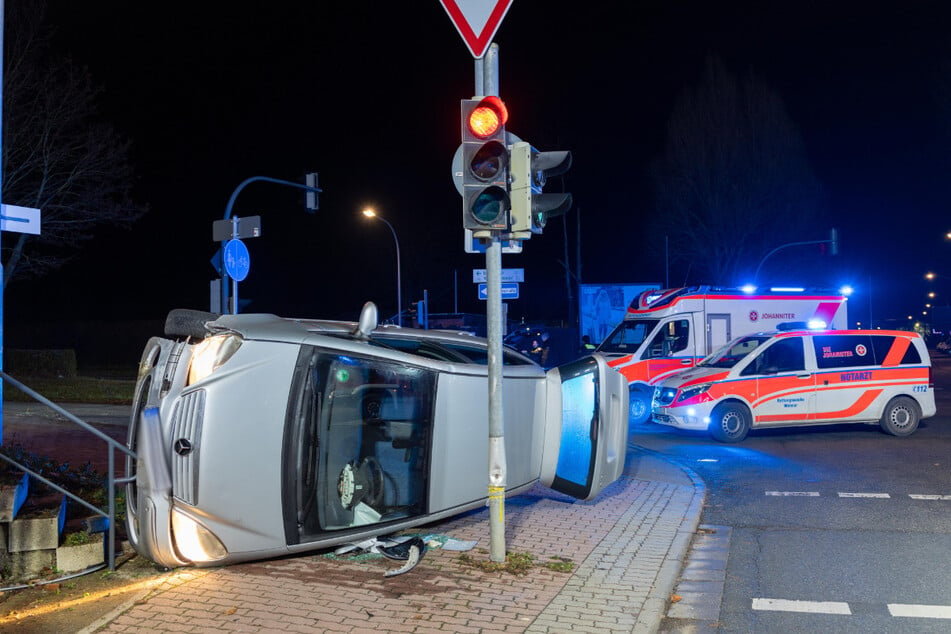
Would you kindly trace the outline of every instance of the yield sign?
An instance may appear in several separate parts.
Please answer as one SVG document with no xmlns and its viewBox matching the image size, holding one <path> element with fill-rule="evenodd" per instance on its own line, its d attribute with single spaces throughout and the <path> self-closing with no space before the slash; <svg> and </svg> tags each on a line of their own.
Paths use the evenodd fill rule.
<svg viewBox="0 0 951 634">
<path fill-rule="evenodd" d="M 481 58 L 485 53 L 513 0 L 439 0 L 441 4 L 448 14 L 474 58 Z"/>
</svg>

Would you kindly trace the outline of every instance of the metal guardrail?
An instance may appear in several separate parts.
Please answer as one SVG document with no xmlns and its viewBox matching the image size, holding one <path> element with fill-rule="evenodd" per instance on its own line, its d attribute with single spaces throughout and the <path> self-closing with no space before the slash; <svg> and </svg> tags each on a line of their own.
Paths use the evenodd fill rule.
<svg viewBox="0 0 951 634">
<path fill-rule="evenodd" d="M 119 449 L 134 460 L 136 456 L 135 452 L 74 415 L 12 377 L 5 372 L 0 371 L 0 379 L 9 383 L 35 400 L 49 407 L 59 414 L 107 443 L 108 449 L 108 466 L 107 481 L 108 507 L 105 511 L 85 501 L 23 465 L 0 453 L 1 459 L 33 477 L 97 514 L 108 519 L 108 543 L 107 547 L 109 570 L 115 570 L 115 485 L 122 485 L 134 481 L 136 477 L 126 478 L 115 478 L 115 450 Z"/>
</svg>

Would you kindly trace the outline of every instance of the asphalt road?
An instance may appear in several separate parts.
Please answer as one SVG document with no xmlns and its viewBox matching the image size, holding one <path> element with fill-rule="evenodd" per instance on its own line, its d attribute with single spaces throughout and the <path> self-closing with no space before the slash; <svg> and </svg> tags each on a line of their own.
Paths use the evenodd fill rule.
<svg viewBox="0 0 951 634">
<path fill-rule="evenodd" d="M 719 620 L 701 625 L 719 632 L 946 632 L 951 630 L 951 488 L 951 357 L 934 358 L 938 415 L 922 422 L 916 434 L 902 439 L 883 434 L 877 426 L 846 425 L 753 432 L 744 442 L 733 445 L 719 444 L 704 433 L 686 432 L 649 424 L 634 430 L 632 441 L 673 458 L 697 472 L 709 488 L 702 523 L 732 528 Z"/>
</svg>

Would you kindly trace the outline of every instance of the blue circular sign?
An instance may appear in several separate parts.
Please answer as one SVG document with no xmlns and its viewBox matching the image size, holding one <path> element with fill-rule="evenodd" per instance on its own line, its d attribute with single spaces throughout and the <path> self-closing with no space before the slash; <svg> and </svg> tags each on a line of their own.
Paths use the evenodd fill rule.
<svg viewBox="0 0 951 634">
<path fill-rule="evenodd" d="M 250 265 L 250 257 L 249 252 L 245 244 L 239 239 L 234 239 L 225 243 L 223 255 L 224 265 L 227 274 L 233 279 L 239 282 L 244 280 L 248 276 Z"/>
</svg>

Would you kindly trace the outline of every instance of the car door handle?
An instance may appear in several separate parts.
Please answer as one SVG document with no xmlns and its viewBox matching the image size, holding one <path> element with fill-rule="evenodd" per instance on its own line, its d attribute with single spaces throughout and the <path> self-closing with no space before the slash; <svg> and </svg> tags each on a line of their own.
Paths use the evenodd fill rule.
<svg viewBox="0 0 951 634">
<path fill-rule="evenodd" d="M 692 359 L 691 359 L 686 358 L 681 360 L 681 365 L 692 365 Z"/>
</svg>

